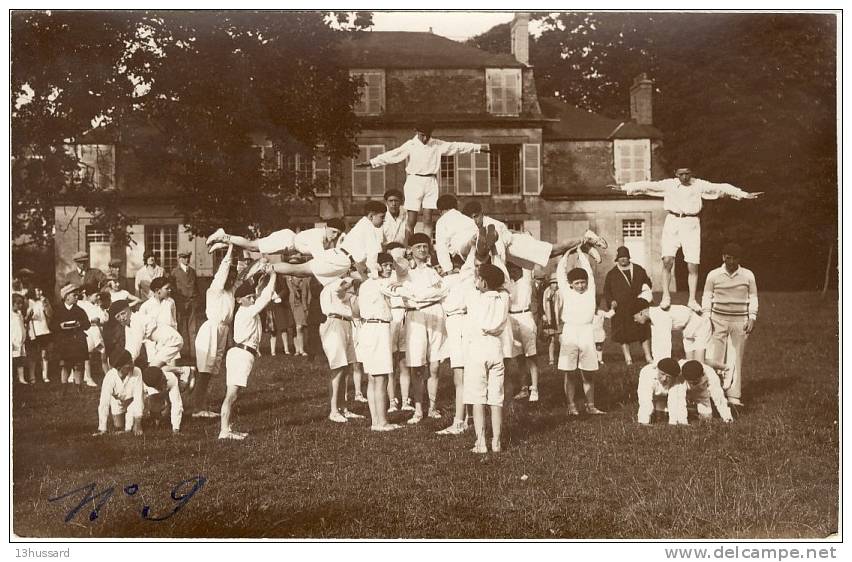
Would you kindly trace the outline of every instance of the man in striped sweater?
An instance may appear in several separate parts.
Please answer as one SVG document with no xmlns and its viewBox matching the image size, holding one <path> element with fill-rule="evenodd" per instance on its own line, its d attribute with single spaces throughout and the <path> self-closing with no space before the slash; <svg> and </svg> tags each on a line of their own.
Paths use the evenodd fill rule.
<svg viewBox="0 0 852 562">
<path fill-rule="evenodd" d="M 702 307 L 704 313 L 709 315 L 712 323 L 713 333 L 708 355 L 715 362 L 725 364 L 726 347 L 729 337 L 731 345 L 729 349 L 734 353 L 735 367 L 729 375 L 731 380 L 726 392 L 728 403 L 734 406 L 741 406 L 742 361 L 746 342 L 755 325 L 758 309 L 757 289 L 754 274 L 738 264 L 743 251 L 737 243 L 729 243 L 723 249 L 723 265 L 709 273 L 705 282 Z"/>
</svg>

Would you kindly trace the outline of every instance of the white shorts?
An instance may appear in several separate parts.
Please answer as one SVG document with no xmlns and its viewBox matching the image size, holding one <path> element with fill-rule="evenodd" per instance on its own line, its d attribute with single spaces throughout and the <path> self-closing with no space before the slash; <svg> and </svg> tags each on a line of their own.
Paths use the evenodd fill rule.
<svg viewBox="0 0 852 562">
<path fill-rule="evenodd" d="M 403 188 L 405 199 L 403 206 L 406 210 L 418 212 L 422 209 L 437 209 L 437 201 L 439 193 L 437 178 L 434 176 L 427 177 L 408 174 Z"/>
<path fill-rule="evenodd" d="M 709 347 L 712 336 L 712 323 L 707 315 L 697 316 L 699 315 L 693 315 L 683 332 L 683 346 L 686 353 L 705 350 Z"/>
<path fill-rule="evenodd" d="M 405 322 L 406 356 L 408 367 L 420 367 L 429 363 L 442 360 L 442 349 L 445 338 L 445 319 L 443 309 L 439 303 L 420 310 L 411 310 L 406 312 Z"/>
<path fill-rule="evenodd" d="M 506 256 L 507 260 L 525 269 L 533 269 L 535 265 L 546 267 L 549 261 L 554 246 L 550 243 L 536 239 L 528 233 L 516 233 L 511 233 L 511 241 L 506 250 Z"/>
<path fill-rule="evenodd" d="M 594 342 L 593 331 L 590 326 L 564 326 L 560 339 L 560 347 L 558 363 L 558 370 L 571 371 L 578 369 L 585 371 L 598 371 L 597 350 Z"/>
<path fill-rule="evenodd" d="M 678 217 L 671 214 L 667 214 L 662 233 L 661 248 L 662 257 L 675 257 L 678 248 L 682 248 L 685 262 L 695 264 L 700 264 L 700 250 L 701 234 L 700 221 L 698 217 Z"/>
<path fill-rule="evenodd" d="M 452 369 L 465 367 L 464 328 L 465 322 L 467 317 L 466 314 L 454 314 L 446 317 L 445 323 L 446 329 L 446 339 L 444 343 L 443 350 L 444 359 L 450 359 L 450 366 Z"/>
<path fill-rule="evenodd" d="M 390 375 L 393 371 L 393 354 L 391 350 L 391 332 L 389 323 L 371 322 L 364 322 L 358 329 L 358 333 L 356 341 L 356 356 L 363 365 L 364 371 L 369 375 Z"/>
<path fill-rule="evenodd" d="M 248 378 L 254 365 L 255 357 L 251 352 L 240 348 L 232 347 L 227 351 L 226 358 L 226 385 L 231 386 L 246 387 Z"/>
<path fill-rule="evenodd" d="M 513 342 L 513 358 L 522 355 L 526 357 L 534 357 L 537 353 L 537 328 L 532 313 L 529 311 L 521 313 L 509 313 L 509 317 L 512 326 Z"/>
<path fill-rule="evenodd" d="M 308 263 L 311 271 L 318 281 L 325 286 L 345 275 L 349 272 L 352 264 L 350 257 L 338 249 L 331 249 L 323 252 L 315 256 Z"/>
<path fill-rule="evenodd" d="M 402 352 L 404 353 L 406 347 L 405 340 L 405 330 L 404 326 L 405 320 L 405 308 L 392 308 L 391 310 L 392 318 L 390 326 L 390 330 L 391 348 L 393 353 Z"/>
<path fill-rule="evenodd" d="M 295 238 L 296 234 L 291 230 L 287 229 L 283 229 L 272 233 L 267 236 L 257 240 L 258 249 L 261 253 L 268 254 L 273 254 L 285 251 L 289 251 L 295 249 Z"/>
<path fill-rule="evenodd" d="M 502 346 L 497 338 L 482 337 L 471 343 L 465 364 L 463 388 L 464 403 L 480 405 L 485 404 L 492 406 L 503 406 L 504 400 L 504 383 L 505 371 L 502 354 Z"/>
<path fill-rule="evenodd" d="M 168 326 L 159 325 L 155 330 L 153 334 L 154 345 L 153 352 L 149 352 L 148 362 L 151 364 L 174 365 L 179 357 L 183 344 L 183 338 L 176 330 Z M 146 344 L 146 352 L 149 349 Z"/>
<path fill-rule="evenodd" d="M 351 322 L 337 318 L 328 317 L 326 321 L 321 324 L 319 329 L 322 346 L 328 360 L 330 369 L 334 370 L 356 362 L 356 356 L 353 339 Z"/>
</svg>

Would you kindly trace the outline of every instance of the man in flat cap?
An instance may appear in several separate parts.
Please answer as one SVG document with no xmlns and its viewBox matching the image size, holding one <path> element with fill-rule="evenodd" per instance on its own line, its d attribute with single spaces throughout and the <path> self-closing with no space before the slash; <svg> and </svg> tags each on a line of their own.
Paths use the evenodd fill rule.
<svg viewBox="0 0 852 562">
<path fill-rule="evenodd" d="M 175 301 L 178 330 L 184 341 L 184 346 L 181 352 L 182 358 L 190 358 L 194 357 L 193 343 L 195 339 L 199 325 L 197 312 L 200 305 L 200 293 L 197 282 L 196 271 L 188 264 L 192 253 L 188 250 L 183 250 L 178 252 L 178 265 L 171 271 L 172 287 L 173 285 L 172 297 Z"/>
<path fill-rule="evenodd" d="M 671 301 L 669 287 L 677 250 L 681 247 L 688 269 L 689 307 L 697 311 L 702 310 L 696 299 L 700 258 L 701 227 L 699 217 L 702 210 L 703 200 L 713 200 L 725 197 L 729 197 L 736 200 L 757 198 L 761 192 L 750 193 L 726 183 L 719 184 L 693 178 L 690 168 L 678 168 L 674 174 L 678 177 L 657 181 L 643 181 L 626 183 L 622 186 L 610 185 L 613 189 L 624 192 L 629 195 L 646 195 L 663 198 L 667 216 L 664 224 L 661 243 L 663 266 L 662 289 L 663 293 L 660 307 L 665 310 L 669 308 Z"/>
<path fill-rule="evenodd" d="M 99 287 L 106 277 L 103 271 L 95 268 L 91 268 L 89 264 L 89 254 L 84 251 L 78 251 L 71 257 L 75 265 L 74 269 L 66 274 L 64 284 L 72 283 L 80 287 L 89 286 L 93 285 Z"/>
<path fill-rule="evenodd" d="M 407 212 L 407 228 L 409 237 L 413 234 L 421 209 L 424 211 L 424 231 L 431 235 L 432 229 L 431 216 L 432 210 L 436 209 L 439 190 L 437 178 L 440 171 L 441 157 L 462 154 L 490 152 L 487 145 L 463 142 L 448 142 L 432 138 L 434 123 L 426 118 L 415 123 L 415 136 L 397 148 L 373 157 L 369 161 L 356 164 L 356 168 L 374 168 L 400 162 L 406 159 L 406 179 L 403 189 L 405 197 L 404 206 Z"/>
<path fill-rule="evenodd" d="M 755 325 L 758 311 L 758 296 L 754 273 L 739 265 L 743 250 L 738 243 L 730 243 L 725 245 L 722 253 L 723 265 L 713 270 L 708 274 L 705 282 L 702 306 L 705 314 L 709 314 L 712 325 L 712 336 L 708 356 L 717 364 L 733 364 L 733 368 L 728 374 L 729 380 L 725 380 L 726 392 L 729 404 L 741 407 L 742 364 L 746 342 Z M 734 356 L 726 358 L 726 350 Z"/>
</svg>

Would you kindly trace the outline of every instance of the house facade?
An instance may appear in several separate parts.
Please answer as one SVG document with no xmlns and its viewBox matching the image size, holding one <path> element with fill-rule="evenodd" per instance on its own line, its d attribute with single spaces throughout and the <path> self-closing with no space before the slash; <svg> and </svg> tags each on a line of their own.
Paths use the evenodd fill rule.
<svg viewBox="0 0 852 562">
<path fill-rule="evenodd" d="M 259 136 L 255 142 L 267 166 L 282 166 L 329 180 L 312 200 L 294 202 L 289 227 L 296 230 L 321 224 L 330 217 L 344 216 L 350 225 L 360 217 L 366 200 L 381 199 L 387 189 L 402 188 L 405 180 L 404 164 L 372 169 L 356 169 L 354 165 L 399 146 L 414 136 L 413 124 L 422 117 L 434 121 L 436 139 L 489 143 L 491 153 L 443 157 L 439 177 L 440 192 L 457 194 L 462 206 L 469 200 L 480 200 L 488 214 L 507 223 L 511 229 L 525 230 L 544 240 L 553 241 L 594 229 L 611 243 L 597 272 L 600 282 L 611 266 L 616 246 L 628 245 L 635 260 L 646 267 L 653 278 L 660 278 L 660 233 L 665 216 L 659 199 L 630 198 L 605 188 L 607 184 L 666 177 L 658 156 L 662 134 L 652 126 L 652 83 L 644 76 L 638 77 L 630 92 L 631 121 L 623 123 L 574 108 L 554 99 L 539 99 L 528 57 L 529 33 L 527 15 L 518 13 L 511 27 L 513 55 L 493 54 L 427 32 L 364 32 L 344 41 L 339 48 L 339 62 L 364 81 L 360 103 L 354 109 L 362 124 L 358 157 L 334 162 L 283 153 Z M 158 205 L 127 199 L 127 213 L 140 219 L 132 230 L 133 245 L 117 248 L 102 232 L 98 232 L 82 209 L 60 206 L 56 209 L 57 233 L 55 242 L 57 281 L 74 267 L 69 257 L 80 249 L 88 250 L 93 267 L 105 268 L 110 258 L 119 257 L 124 261 L 123 274 L 131 280 L 141 265 L 144 251 L 153 251 L 167 270 L 175 264 L 178 250 L 192 250 L 192 264 L 202 276 L 211 276 L 213 266 L 202 239 L 187 236 L 167 200 Z M 128 194 L 135 191 L 122 183 L 120 147 L 105 144 L 87 147 L 82 156 L 102 181 L 111 181 Z"/>
</svg>

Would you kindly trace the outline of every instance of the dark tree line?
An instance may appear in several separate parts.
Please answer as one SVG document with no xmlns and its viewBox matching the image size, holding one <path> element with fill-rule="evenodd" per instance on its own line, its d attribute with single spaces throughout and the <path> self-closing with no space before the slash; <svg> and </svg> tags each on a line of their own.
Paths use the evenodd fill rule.
<svg viewBox="0 0 852 562">
<path fill-rule="evenodd" d="M 766 288 L 820 289 L 832 245 L 836 257 L 838 188 L 837 163 L 836 62 L 836 16 L 815 14 L 711 14 L 667 13 L 569 13 L 532 15 L 542 26 L 542 33 L 531 42 L 531 62 L 535 69 L 539 95 L 556 96 L 565 102 L 615 118 L 629 118 L 629 89 L 635 76 L 644 71 L 654 80 L 654 124 L 665 133 L 663 153 L 670 168 L 690 166 L 698 177 L 767 193 L 761 200 L 745 203 L 719 200 L 706 206 L 703 221 L 703 269 L 718 266 L 721 246 L 730 239 L 739 240 L 747 250 L 745 261 Z M 504 24 L 470 40 L 472 44 L 497 52 L 509 52 L 509 26 Z"/>
</svg>

